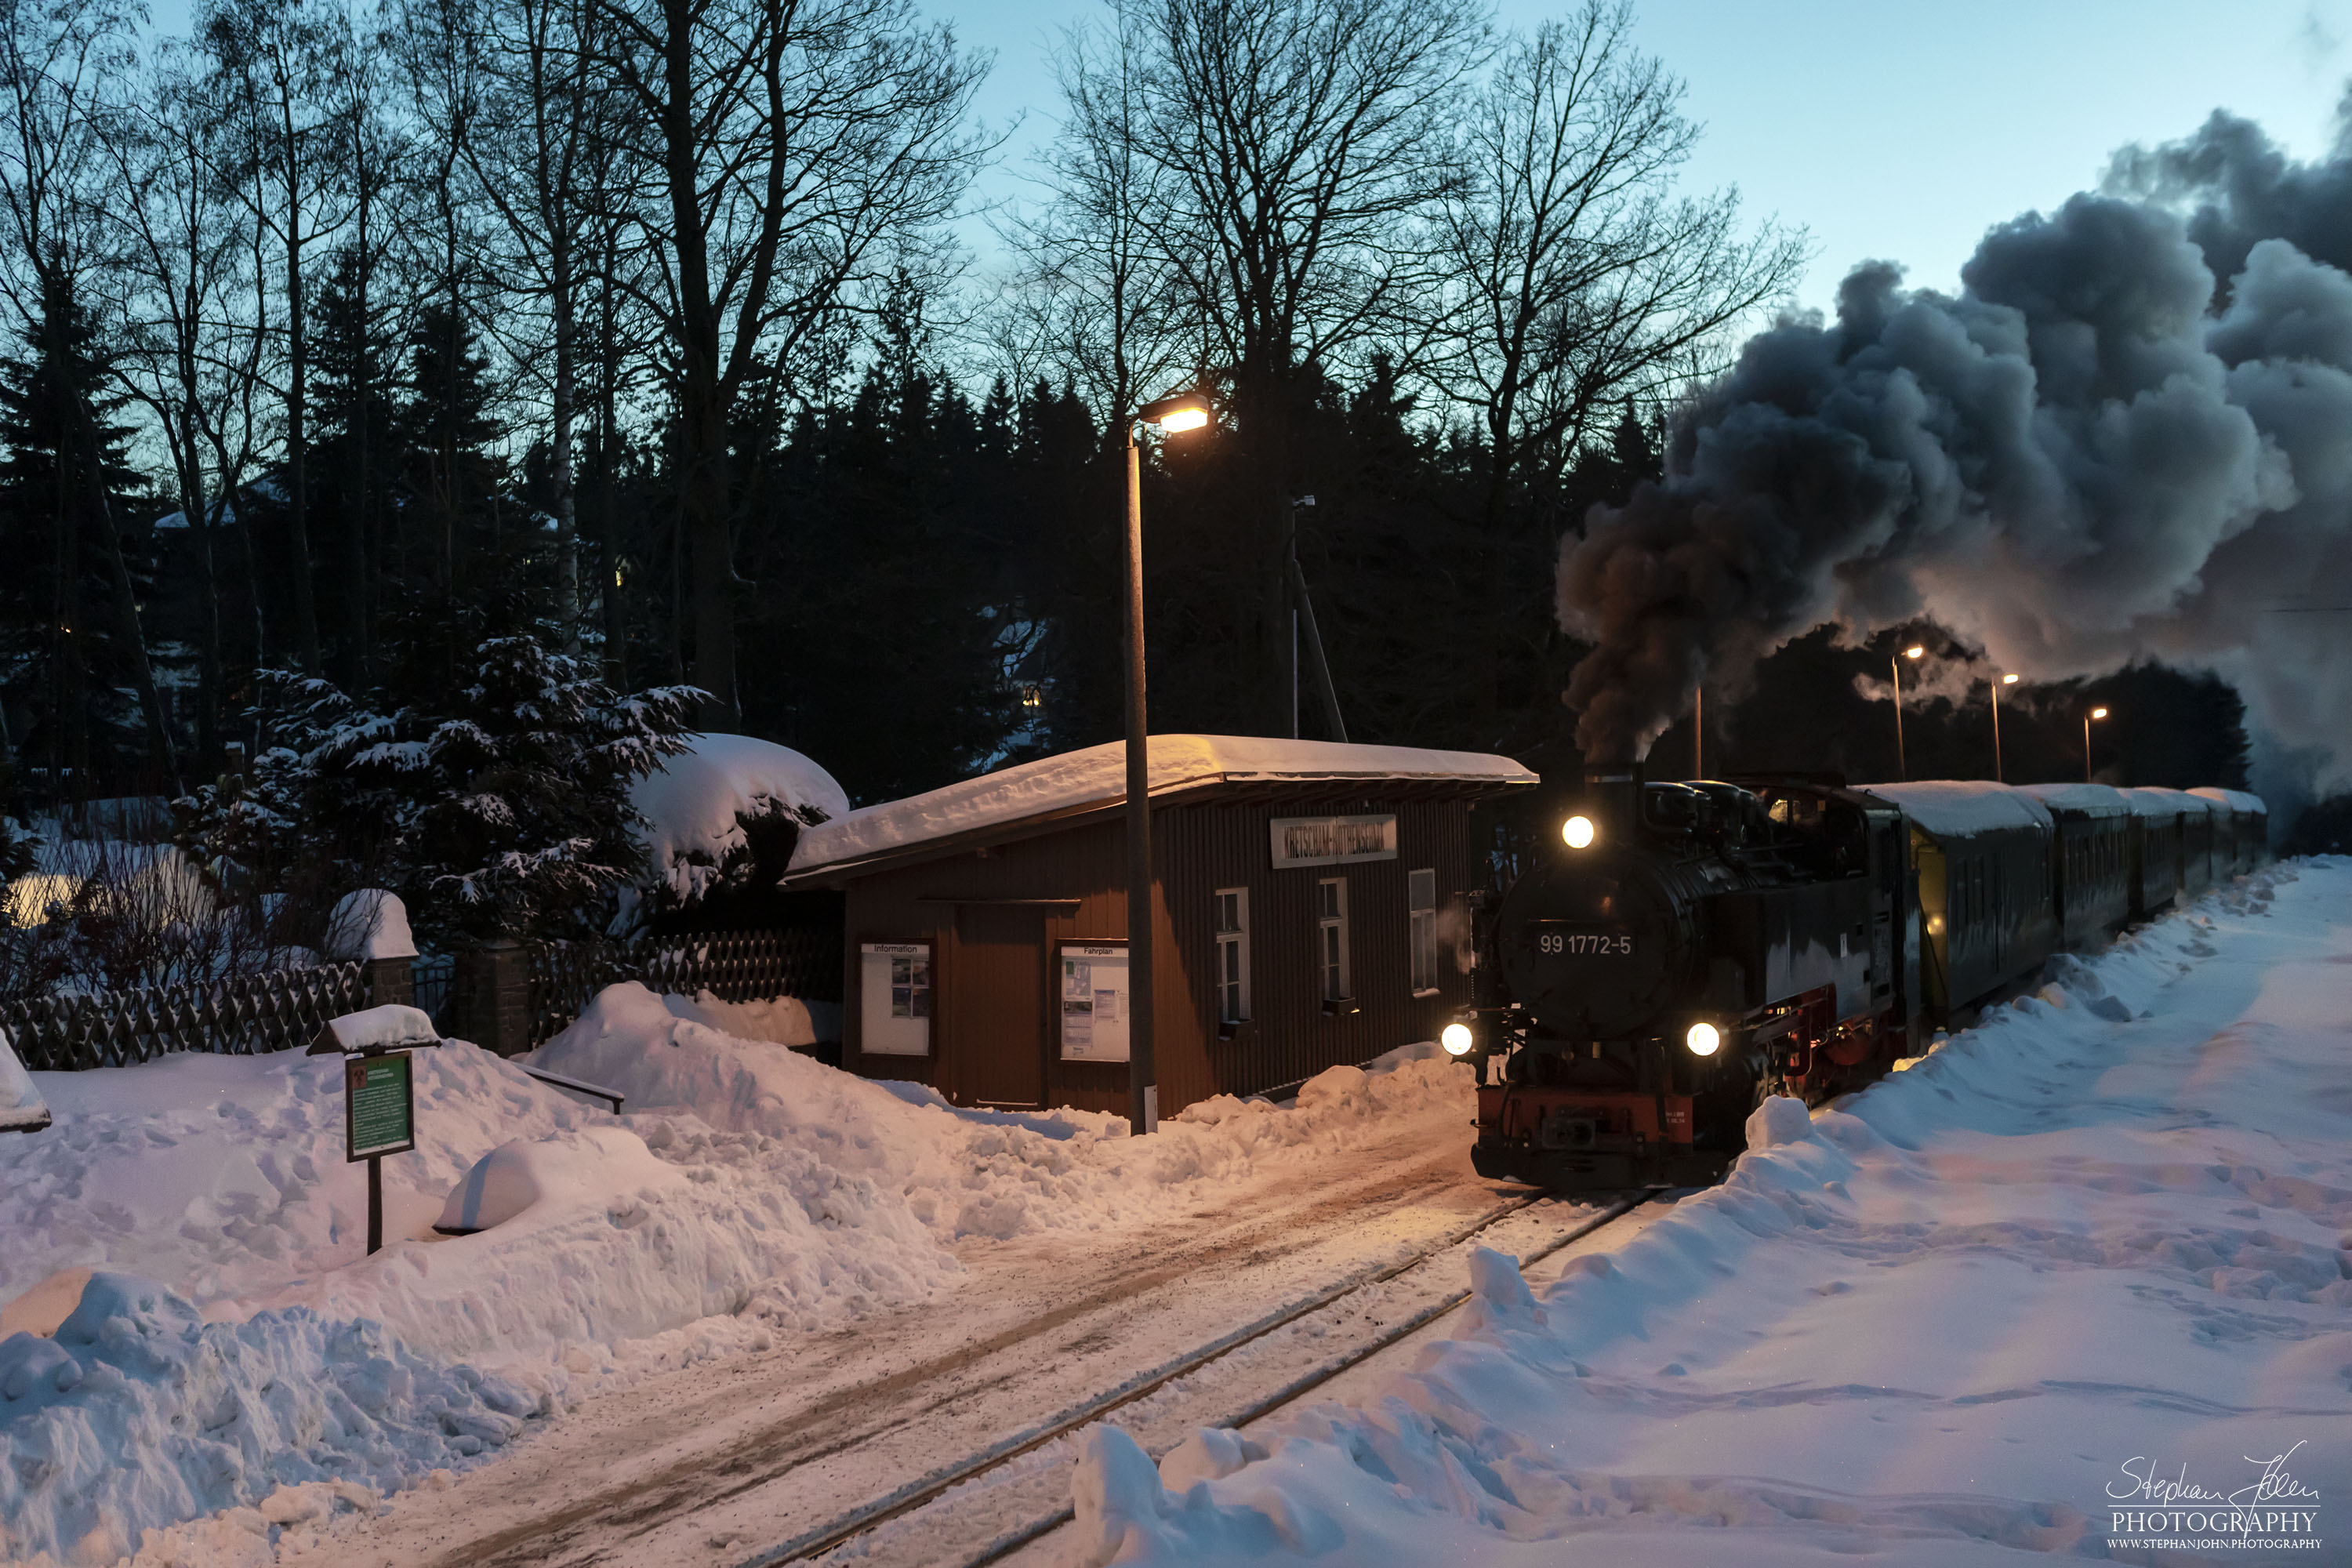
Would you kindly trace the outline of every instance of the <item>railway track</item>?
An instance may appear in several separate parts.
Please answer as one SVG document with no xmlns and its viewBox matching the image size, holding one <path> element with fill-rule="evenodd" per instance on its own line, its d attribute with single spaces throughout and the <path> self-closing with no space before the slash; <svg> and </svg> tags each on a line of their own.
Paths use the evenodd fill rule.
<svg viewBox="0 0 2352 1568">
<path fill-rule="evenodd" d="M 1116 1412 L 1153 1404 L 1149 1426 L 1182 1434 L 1200 1425 L 1238 1427 L 1261 1419 L 1405 1339 L 1468 1300 L 1468 1289 L 1452 1289 L 1379 1326 L 1335 1355 L 1319 1354 L 1267 1390 L 1245 1370 L 1252 1356 L 1283 1336 L 1322 1338 L 1352 1310 L 1369 1319 L 1385 1288 L 1424 1272 L 1475 1239 L 1507 1239 L 1511 1222 L 1538 1209 L 1566 1206 L 1543 1194 L 1510 1199 L 1405 1258 L 1317 1292 L 1094 1396 L 809 1528 L 740 1562 L 740 1568 L 775 1568 L 824 1562 L 850 1547 L 862 1563 L 914 1561 L 976 1568 L 999 1561 L 1071 1520 L 1065 1465 L 1043 1450 Z M 1632 1193 L 1520 1254 L 1522 1266 L 1534 1263 L 1626 1217 L 1665 1189 L 1653 1186 Z M 1213 1373 L 1241 1367 L 1241 1383 L 1259 1392 L 1218 1388 Z M 1155 1460 L 1174 1444 L 1145 1442 Z M 935 1510 L 940 1530 L 916 1530 Z"/>
</svg>

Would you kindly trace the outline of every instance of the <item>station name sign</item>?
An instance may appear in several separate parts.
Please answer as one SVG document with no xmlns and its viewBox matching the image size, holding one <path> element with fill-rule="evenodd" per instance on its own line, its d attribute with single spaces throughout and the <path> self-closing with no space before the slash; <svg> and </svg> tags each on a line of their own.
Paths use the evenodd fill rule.
<svg viewBox="0 0 2352 1568">
<path fill-rule="evenodd" d="M 1278 818 L 1271 821 L 1272 866 L 1276 868 L 1316 867 L 1362 861 L 1393 860 L 1397 856 L 1396 818 L 1393 814 Z"/>
</svg>

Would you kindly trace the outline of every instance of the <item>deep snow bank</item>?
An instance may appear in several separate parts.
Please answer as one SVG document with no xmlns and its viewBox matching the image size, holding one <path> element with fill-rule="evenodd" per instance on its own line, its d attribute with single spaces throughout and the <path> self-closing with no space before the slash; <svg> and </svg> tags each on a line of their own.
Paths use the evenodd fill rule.
<svg viewBox="0 0 2352 1568">
<path fill-rule="evenodd" d="M 2242 880 L 2091 960 L 2056 964 L 2053 983 L 1832 1111 L 1768 1102 L 1732 1174 L 1609 1255 L 1582 1257 L 1537 1292 L 1492 1258 L 1475 1266 L 1477 1302 L 1408 1370 L 1374 1376 L 1349 1404 L 1322 1404 L 1241 1436 L 1209 1433 L 1152 1464 L 1116 1430 L 1093 1435 L 1074 1478 L 1080 1562 L 1202 1565 L 1347 1561 L 1349 1564 L 1809 1563 L 1991 1564 L 2046 1552 L 2154 1562 L 2113 1513 L 2134 1500 L 2131 1468 L 2247 1497 L 2269 1456 L 2322 1500 L 2352 1489 L 2352 862 L 2306 862 Z"/>
<path fill-rule="evenodd" d="M 330 1481 L 365 1500 L 509 1441 L 539 1401 L 514 1383 L 413 1354 L 379 1324 L 328 1321 L 302 1310 L 263 1312 L 240 1324 L 205 1323 L 189 1301 L 135 1276 L 98 1272 L 52 1339 L 20 1332 L 0 1342 L 0 1555 L 110 1563 L 129 1553 L 149 1526 L 268 1500 L 282 1487 Z"/>
</svg>

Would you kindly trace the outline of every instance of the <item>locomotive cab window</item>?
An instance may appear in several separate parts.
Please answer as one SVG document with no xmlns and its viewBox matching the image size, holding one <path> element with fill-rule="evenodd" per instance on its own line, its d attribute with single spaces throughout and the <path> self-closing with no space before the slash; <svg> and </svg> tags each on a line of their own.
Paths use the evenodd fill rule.
<svg viewBox="0 0 2352 1568">
<path fill-rule="evenodd" d="M 1351 998 L 1347 884 L 1344 878 L 1319 879 L 1317 889 L 1318 931 L 1317 950 L 1323 1001 L 1339 1002 Z"/>
<path fill-rule="evenodd" d="M 1415 997 L 1434 994 L 1438 989 L 1437 963 L 1436 875 L 1434 868 L 1409 871 L 1409 950 L 1411 985 Z"/>
<path fill-rule="evenodd" d="M 1220 1021 L 1226 1023 L 1244 1022 L 1250 1018 L 1250 959 L 1248 941 L 1248 891 L 1246 888 L 1222 889 L 1215 891 L 1215 977 Z"/>
</svg>

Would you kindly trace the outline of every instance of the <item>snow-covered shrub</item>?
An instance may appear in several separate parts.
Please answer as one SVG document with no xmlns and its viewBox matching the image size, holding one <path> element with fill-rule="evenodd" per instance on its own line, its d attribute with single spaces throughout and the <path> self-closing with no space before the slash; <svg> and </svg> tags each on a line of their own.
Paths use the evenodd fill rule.
<svg viewBox="0 0 2352 1568">
<path fill-rule="evenodd" d="M 702 694 L 684 686 L 620 696 L 584 666 L 525 633 L 483 639 L 461 684 L 446 702 L 404 704 L 385 711 L 325 680 L 281 671 L 263 675 L 276 743 L 257 757 L 248 778 L 207 786 L 176 804 L 181 837 L 225 882 L 285 883 L 308 872 L 337 891 L 376 886 L 397 893 L 427 943 L 443 946 L 499 935 L 569 935 L 596 927 L 611 897 L 642 865 L 645 850 L 634 835 L 629 786 L 684 747 L 688 722 Z"/>
<path fill-rule="evenodd" d="M 756 924 L 761 915 L 742 906 L 774 885 L 785 870 L 803 829 L 845 815 L 850 807 L 845 791 L 824 769 L 797 751 L 749 736 L 709 732 L 693 737 L 688 749 L 637 782 L 630 793 L 648 860 L 639 882 L 643 897 L 624 896 L 623 923 L 627 926 L 688 910 L 727 910 Z"/>
</svg>

